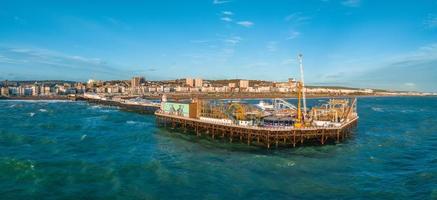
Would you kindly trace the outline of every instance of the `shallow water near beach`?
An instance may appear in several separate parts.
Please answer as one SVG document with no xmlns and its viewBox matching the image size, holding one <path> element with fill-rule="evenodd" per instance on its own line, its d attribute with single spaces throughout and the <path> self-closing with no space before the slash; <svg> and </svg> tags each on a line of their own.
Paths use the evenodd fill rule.
<svg viewBox="0 0 437 200">
<path fill-rule="evenodd" d="M 235 199 L 239 198 L 258 199 L 319 199 L 323 198 L 348 199 L 437 199 L 437 97 L 376 97 L 358 99 L 359 123 L 353 136 L 341 144 L 320 146 L 308 146 L 291 149 L 267 149 L 202 138 L 156 127 L 154 116 L 121 111 L 117 108 L 89 104 L 84 102 L 56 101 L 0 101 L 0 189 L 1 199 Z"/>
</svg>

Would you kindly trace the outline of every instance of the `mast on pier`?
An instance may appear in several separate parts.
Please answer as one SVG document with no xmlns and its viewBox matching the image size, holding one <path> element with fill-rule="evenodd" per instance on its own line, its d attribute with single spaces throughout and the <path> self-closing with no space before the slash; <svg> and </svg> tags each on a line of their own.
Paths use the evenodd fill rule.
<svg viewBox="0 0 437 200">
<path fill-rule="evenodd" d="M 300 67 L 300 73 L 301 83 L 302 91 L 301 89 L 302 95 L 303 105 L 304 119 L 307 113 L 306 101 L 305 90 L 304 79 L 303 62 L 303 56 L 304 55 L 300 54 L 298 56 Z"/>
</svg>

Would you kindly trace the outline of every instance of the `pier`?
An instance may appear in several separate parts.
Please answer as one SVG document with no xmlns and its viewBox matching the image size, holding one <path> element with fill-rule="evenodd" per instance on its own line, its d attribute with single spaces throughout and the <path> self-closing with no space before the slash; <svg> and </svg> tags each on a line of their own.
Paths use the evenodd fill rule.
<svg viewBox="0 0 437 200">
<path fill-rule="evenodd" d="M 74 99 L 77 100 L 81 100 L 96 104 L 118 107 L 123 110 L 145 114 L 153 114 L 160 108 L 160 104 L 158 103 L 146 102 L 138 102 L 131 100 L 127 100 L 119 98 L 107 99 L 109 98 L 103 98 L 96 95 L 85 95 L 83 96 L 78 96 Z"/>
<path fill-rule="evenodd" d="M 300 128 L 290 127 L 281 127 L 275 128 L 244 126 L 229 124 L 224 124 L 208 122 L 198 119 L 182 117 L 163 113 L 163 112 L 158 111 L 155 113 L 156 117 L 156 122 L 158 126 L 181 130 L 185 133 L 190 132 L 194 132 L 197 136 L 201 136 L 203 134 L 208 136 L 213 140 L 217 138 L 229 140 L 230 143 L 236 141 L 250 145 L 264 146 L 268 148 L 275 147 L 295 147 L 299 145 L 319 143 L 322 145 L 332 142 L 340 142 L 347 138 L 358 121 L 358 116 L 341 125 L 340 127 L 327 127 L 323 128 L 309 127 Z"/>
</svg>

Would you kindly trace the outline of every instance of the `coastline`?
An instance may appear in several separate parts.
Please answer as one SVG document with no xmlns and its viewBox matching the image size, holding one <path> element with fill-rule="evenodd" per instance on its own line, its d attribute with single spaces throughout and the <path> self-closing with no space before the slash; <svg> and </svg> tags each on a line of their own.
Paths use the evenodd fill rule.
<svg viewBox="0 0 437 200">
<path fill-rule="evenodd" d="M 178 94 L 172 93 L 174 94 L 166 94 L 168 99 L 179 100 L 193 99 L 195 98 L 211 100 L 220 99 L 271 99 L 275 98 L 294 99 L 298 98 L 296 94 L 279 94 L 275 93 L 261 94 L 235 94 L 237 93 L 229 94 Z M 384 97 L 426 97 L 426 95 L 415 95 L 395 94 L 391 95 L 381 94 L 357 94 L 349 95 L 327 94 L 307 94 L 306 97 L 308 99 L 331 98 L 361 98 Z M 162 96 L 152 95 L 154 96 L 149 95 L 139 96 L 146 99 L 160 99 Z"/>
<path fill-rule="evenodd" d="M 72 100 L 65 96 L 16 96 L 10 97 L 0 96 L 0 101 L 3 100 Z"/>
<path fill-rule="evenodd" d="M 247 94 L 236 95 L 206 94 L 179 94 L 172 93 L 166 94 L 168 99 L 179 100 L 186 100 L 196 98 L 204 99 L 208 100 L 229 99 L 270 99 L 277 98 L 292 99 L 296 99 L 298 95 L 282 94 L 265 94 L 245 95 Z M 306 99 L 314 99 L 337 98 L 361 98 L 384 97 L 428 97 L 433 95 L 402 95 L 404 94 L 390 95 L 377 94 L 371 95 L 367 94 L 351 95 L 342 95 L 320 94 L 307 94 Z M 67 96 L 63 96 L 57 95 L 59 96 L 0 96 L 0 100 L 41 100 L 86 100 L 79 97 L 76 99 L 72 99 Z M 161 99 L 161 95 L 147 95 L 143 96 L 139 96 L 145 99 L 156 100 Z"/>
</svg>

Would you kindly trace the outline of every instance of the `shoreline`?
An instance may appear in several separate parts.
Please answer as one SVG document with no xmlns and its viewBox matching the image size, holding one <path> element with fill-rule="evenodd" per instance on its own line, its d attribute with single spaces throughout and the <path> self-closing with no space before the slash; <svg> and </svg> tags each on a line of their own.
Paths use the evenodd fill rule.
<svg viewBox="0 0 437 200">
<path fill-rule="evenodd" d="M 65 96 L 20 96 L 8 97 L 0 96 L 0 101 L 3 100 L 72 100 Z"/>
<path fill-rule="evenodd" d="M 212 100 L 227 99 L 225 100 L 246 99 L 255 99 L 253 100 L 262 99 L 271 99 L 276 98 L 291 99 L 295 99 L 298 97 L 294 95 L 251 95 L 229 96 L 227 95 L 221 96 L 213 95 L 215 96 L 201 95 L 190 95 L 166 94 L 168 99 L 177 100 L 184 100 L 196 98 L 196 97 L 201 99 Z M 375 94 L 377 95 L 307 95 L 306 98 L 309 99 L 315 99 L 338 98 L 367 98 L 378 97 L 376 98 L 383 97 L 433 97 L 433 95 L 400 95 L 402 94 L 396 95 L 381 95 Z M 0 101 L 3 100 L 70 100 L 75 101 L 72 99 L 67 96 L 16 96 L 10 97 L 0 96 Z M 150 99 L 155 100 L 162 98 L 159 96 L 139 96 L 145 99 Z M 82 100 L 82 98 L 77 98 L 78 101 Z"/>
<path fill-rule="evenodd" d="M 297 99 L 297 95 L 292 95 L 270 94 L 264 95 L 266 94 L 254 95 L 231 95 L 233 96 L 227 95 L 196 95 L 166 94 L 168 99 L 177 100 L 184 100 L 197 98 L 202 99 L 208 100 L 229 99 L 231 100 L 236 99 L 271 99 L 275 98 L 292 99 Z M 308 99 L 312 99 L 335 98 L 361 98 L 384 97 L 431 97 L 434 95 L 405 95 L 401 94 L 393 95 L 385 95 L 381 94 L 369 95 L 331 95 L 307 94 L 306 97 Z M 162 98 L 159 96 L 139 96 L 145 99 L 152 99 L 156 100 Z"/>
</svg>

